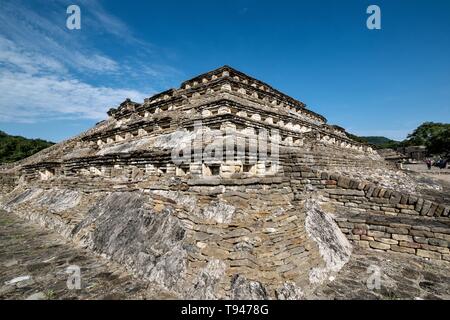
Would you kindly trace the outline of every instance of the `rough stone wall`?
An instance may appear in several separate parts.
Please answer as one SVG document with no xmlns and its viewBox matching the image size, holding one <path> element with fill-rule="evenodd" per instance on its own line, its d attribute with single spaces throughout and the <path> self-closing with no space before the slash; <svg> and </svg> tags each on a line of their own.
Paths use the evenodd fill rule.
<svg viewBox="0 0 450 320">
<path fill-rule="evenodd" d="M 344 234 L 351 240 L 363 247 L 386 251 L 402 252 L 428 258 L 449 261 L 450 231 L 449 207 L 434 201 L 384 188 L 367 181 L 360 181 L 336 174 L 316 170 L 303 166 L 293 165 L 289 168 L 284 169 L 295 179 L 291 180 L 296 197 L 300 199 L 305 197 L 305 191 L 320 191 L 322 203 L 327 203 L 326 207 L 332 206 L 336 221 Z"/>
<path fill-rule="evenodd" d="M 333 222 L 321 215 L 309 218 L 309 232 L 305 228 L 305 220 L 308 216 L 307 210 L 303 210 L 304 202 L 295 202 L 289 182 L 280 180 L 269 183 L 265 179 L 266 185 L 257 180 L 246 184 L 225 186 L 203 185 L 199 180 L 187 191 L 160 189 L 113 192 L 98 191 L 82 192 L 65 189 L 19 188 L 1 199 L 2 208 L 10 212 L 15 212 L 44 226 L 55 230 L 77 243 L 126 266 L 135 273 L 166 288 L 181 297 L 205 299 L 222 298 L 298 298 L 337 269 L 325 259 L 324 252 L 331 252 L 340 248 L 340 244 L 328 247 L 315 236 L 310 235 L 311 230 L 317 230 L 327 225 L 333 231 Z"/>
</svg>

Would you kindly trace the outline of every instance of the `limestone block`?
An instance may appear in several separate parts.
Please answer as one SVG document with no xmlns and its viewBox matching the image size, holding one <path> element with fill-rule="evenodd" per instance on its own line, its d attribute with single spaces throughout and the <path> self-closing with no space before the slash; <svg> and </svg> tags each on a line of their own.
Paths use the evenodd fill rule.
<svg viewBox="0 0 450 320">
<path fill-rule="evenodd" d="M 418 256 L 427 258 L 432 259 L 440 260 L 441 258 L 441 254 L 437 252 L 427 251 L 428 250 L 417 249 L 417 253 L 416 253 Z"/>
</svg>

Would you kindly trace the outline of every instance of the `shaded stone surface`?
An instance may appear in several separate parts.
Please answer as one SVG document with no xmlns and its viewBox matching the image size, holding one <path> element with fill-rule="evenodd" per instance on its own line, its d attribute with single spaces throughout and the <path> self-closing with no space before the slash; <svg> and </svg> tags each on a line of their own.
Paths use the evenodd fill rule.
<svg viewBox="0 0 450 320">
<path fill-rule="evenodd" d="M 421 259 L 410 255 L 386 253 L 370 251 L 358 248 L 354 250 L 351 259 L 340 271 L 334 280 L 320 286 L 309 298 L 324 299 L 396 299 L 450 299 L 450 266 L 446 262 Z M 380 274 L 380 288 L 369 289 L 368 284 L 372 284 L 370 276 L 375 275 L 374 268 L 379 268 Z"/>
<path fill-rule="evenodd" d="M 13 215 L 2 212 L 0 216 L 0 299 L 176 299 L 177 297 L 159 288 L 146 280 L 134 277 L 120 266 L 82 249 L 75 249 L 58 235 L 40 228 Z M 334 276 L 334 280 L 323 284 L 307 295 L 301 294 L 301 288 L 290 289 L 297 294 L 290 294 L 285 297 L 280 294 L 280 298 L 305 299 L 450 299 L 450 269 L 447 263 L 438 261 L 428 261 L 406 255 L 381 253 L 355 248 L 349 262 Z M 66 270 L 69 265 L 80 265 L 82 275 L 81 290 L 69 290 L 66 283 L 68 276 Z M 244 286 L 258 299 L 266 298 L 264 290 L 256 283 L 235 278 L 235 286 Z M 379 266 L 381 273 L 380 289 L 370 290 L 367 286 L 367 281 L 371 273 L 367 271 L 370 266 Z M 29 276 L 30 279 L 17 282 L 12 286 L 4 283 L 19 277 Z"/>
<path fill-rule="evenodd" d="M 77 249 L 62 239 L 62 237 L 53 232 L 47 231 L 21 219 L 14 215 L 0 212 L 0 299 L 157 299 L 172 299 L 176 297 L 164 291 L 147 281 L 134 277 L 121 266 L 93 254 L 83 249 Z M 65 271 L 69 265 L 78 265 L 81 270 L 81 290 L 69 290 L 67 286 L 67 280 L 70 274 Z M 26 279 L 10 284 L 5 284 L 19 278 Z"/>
</svg>

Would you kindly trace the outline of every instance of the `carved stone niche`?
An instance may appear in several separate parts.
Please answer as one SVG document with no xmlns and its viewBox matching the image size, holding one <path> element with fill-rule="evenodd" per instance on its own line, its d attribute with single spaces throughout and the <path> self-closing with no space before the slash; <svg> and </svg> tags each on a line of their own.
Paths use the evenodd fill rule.
<svg viewBox="0 0 450 320">
<path fill-rule="evenodd" d="M 288 137 L 285 138 L 284 141 L 286 145 L 293 145 L 293 137 L 288 136 Z"/>
<path fill-rule="evenodd" d="M 221 87 L 222 90 L 227 91 L 232 91 L 232 88 L 230 84 L 223 84 Z"/>
<path fill-rule="evenodd" d="M 229 132 L 232 131 L 236 131 L 236 125 L 234 123 L 227 121 L 225 122 L 223 122 L 220 127 L 220 130 Z"/>
<path fill-rule="evenodd" d="M 264 122 L 269 124 L 273 124 L 273 118 L 271 117 L 267 117 L 264 121 Z"/>
<path fill-rule="evenodd" d="M 256 113 L 252 115 L 251 118 L 252 120 L 261 121 L 261 115 Z"/>
<path fill-rule="evenodd" d="M 231 109 L 229 107 L 225 107 L 223 106 L 218 109 L 218 114 L 227 114 L 231 113 Z"/>
<path fill-rule="evenodd" d="M 242 94 L 246 94 L 246 89 L 242 88 L 239 88 L 237 92 Z"/>
<path fill-rule="evenodd" d="M 247 117 L 247 112 L 245 111 L 239 111 L 238 113 L 237 111 L 237 116 L 243 117 Z"/>
<path fill-rule="evenodd" d="M 202 83 L 206 83 L 209 81 L 205 78 L 203 78 L 202 81 Z"/>
<path fill-rule="evenodd" d="M 294 145 L 297 146 L 303 146 L 304 144 L 304 139 L 295 139 L 294 141 Z"/>
<path fill-rule="evenodd" d="M 202 117 L 208 117 L 212 115 L 212 114 L 211 110 L 203 110 L 202 113 Z"/>
<path fill-rule="evenodd" d="M 98 176 L 102 175 L 102 174 L 101 170 L 93 166 L 92 165 L 89 169 L 90 173 L 94 175 L 98 175 Z"/>
</svg>

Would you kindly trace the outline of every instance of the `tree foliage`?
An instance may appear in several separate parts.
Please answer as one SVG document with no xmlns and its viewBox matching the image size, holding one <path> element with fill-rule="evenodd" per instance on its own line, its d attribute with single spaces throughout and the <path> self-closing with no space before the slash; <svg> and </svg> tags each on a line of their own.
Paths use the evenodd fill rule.
<svg viewBox="0 0 450 320">
<path fill-rule="evenodd" d="M 407 139 L 402 142 L 402 146 L 422 145 L 426 146 L 429 153 L 432 154 L 445 154 L 446 156 L 450 155 L 450 124 L 429 122 L 425 122 L 408 135 Z"/>
<path fill-rule="evenodd" d="M 46 141 L 39 139 L 28 139 L 23 137 L 17 136 L 11 136 L 0 130 L 0 163 L 8 163 L 18 161 L 25 158 L 30 156 L 54 144 L 54 143 Z"/>
<path fill-rule="evenodd" d="M 388 148 L 395 149 L 399 147 L 418 146 L 426 146 L 429 154 L 442 155 L 447 157 L 450 156 L 450 124 L 443 123 L 425 122 L 418 127 L 401 142 L 389 139 L 385 137 L 371 136 L 356 136 L 348 133 L 349 137 L 357 141 L 367 143 L 378 149 L 383 149 Z"/>
</svg>

